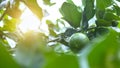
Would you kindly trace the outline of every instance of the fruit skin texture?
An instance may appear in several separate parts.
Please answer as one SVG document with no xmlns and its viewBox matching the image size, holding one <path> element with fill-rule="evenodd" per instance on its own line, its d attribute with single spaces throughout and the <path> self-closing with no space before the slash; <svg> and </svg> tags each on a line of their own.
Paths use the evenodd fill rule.
<svg viewBox="0 0 120 68">
<path fill-rule="evenodd" d="M 89 41 L 89 39 L 85 34 L 81 33 L 74 33 L 70 38 L 69 42 L 69 46 L 72 51 L 76 53 L 77 52 L 79 52 L 82 48 L 86 46 L 86 45 Z"/>
</svg>

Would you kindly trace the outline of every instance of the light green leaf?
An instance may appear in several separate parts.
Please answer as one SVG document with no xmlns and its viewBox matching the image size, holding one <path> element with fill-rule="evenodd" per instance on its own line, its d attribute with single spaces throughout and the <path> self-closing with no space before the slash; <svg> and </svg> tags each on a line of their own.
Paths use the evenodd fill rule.
<svg viewBox="0 0 120 68">
<path fill-rule="evenodd" d="M 72 55 L 63 55 L 65 54 L 54 57 L 56 56 L 53 57 L 55 58 L 50 61 L 48 61 L 44 68 L 79 68 L 79 63 L 78 65 L 77 57 Z"/>
<path fill-rule="evenodd" d="M 28 0 L 30 1 L 26 0 L 22 0 L 29 9 L 41 20 L 43 16 L 42 9 L 39 5 L 38 6 L 37 0 Z"/>
<path fill-rule="evenodd" d="M 64 19 L 72 26 L 76 28 L 80 26 L 81 16 L 81 12 L 79 11 L 77 6 L 73 4 L 65 2 L 64 2 L 61 7 L 60 10 L 61 14 L 63 15 L 63 19 Z"/>
<path fill-rule="evenodd" d="M 86 0 L 82 0 L 82 5 L 85 6 L 86 4 Z"/>
<path fill-rule="evenodd" d="M 113 4 L 113 0 L 96 0 L 96 8 L 102 10 L 106 8 L 107 7 L 108 7 Z"/>
<path fill-rule="evenodd" d="M 11 68 L 9 67 L 14 68 L 21 68 L 19 66 L 15 61 L 10 54 L 6 49 L 2 40 L 0 38 L 0 68 Z"/>
<path fill-rule="evenodd" d="M 55 24 L 50 20 L 46 20 L 46 24 L 48 25 L 48 29 L 51 36 L 55 36 L 56 38 L 57 35 L 55 31 Z"/>
<path fill-rule="evenodd" d="M 14 18 L 18 18 L 19 19 L 22 13 L 22 10 L 19 9 L 19 4 L 20 2 L 16 0 L 17 1 L 10 1 L 10 6 L 7 7 L 6 14 L 7 14 L 12 17 Z"/>
<path fill-rule="evenodd" d="M 105 10 L 101 10 L 97 9 L 96 12 L 96 18 L 99 19 L 103 19 L 105 12 Z"/>
<path fill-rule="evenodd" d="M 51 6 L 55 4 L 56 3 L 51 3 L 51 0 L 43 0 L 44 4 L 47 5 Z"/>
<path fill-rule="evenodd" d="M 4 24 L 2 28 L 2 30 L 12 32 L 16 30 L 16 27 L 18 23 L 18 20 L 14 19 L 4 19 Z"/>
<path fill-rule="evenodd" d="M 88 68 L 118 68 L 120 67 L 119 62 L 120 64 L 120 59 L 119 57 L 118 59 L 119 55 L 120 50 L 119 52 L 120 47 L 119 43 L 120 44 L 118 37 L 118 33 L 116 32 L 112 29 L 110 29 L 110 33 L 109 33 L 106 35 L 100 38 L 95 39 L 91 44 L 89 44 L 88 48 L 86 48 L 83 52 L 82 58 L 81 59 L 85 58 L 84 59 L 86 62 L 85 66 L 86 65 L 90 67 Z M 83 64 L 82 66 L 84 66 Z"/>
<path fill-rule="evenodd" d="M 67 2 L 75 5 L 73 1 L 71 0 L 67 0 Z"/>
<path fill-rule="evenodd" d="M 15 18 L 19 18 L 21 16 L 22 12 L 20 9 L 16 8 L 11 8 L 7 10 L 6 13 L 7 14 L 12 17 Z"/>
</svg>

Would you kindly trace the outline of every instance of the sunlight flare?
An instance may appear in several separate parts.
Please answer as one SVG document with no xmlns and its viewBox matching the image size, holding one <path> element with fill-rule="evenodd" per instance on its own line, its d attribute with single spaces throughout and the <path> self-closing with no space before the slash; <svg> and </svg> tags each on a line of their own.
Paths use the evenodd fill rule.
<svg viewBox="0 0 120 68">
<path fill-rule="evenodd" d="M 29 30 L 33 30 L 37 31 L 39 28 L 40 24 L 40 20 L 39 20 L 27 7 L 21 16 L 21 23 L 19 24 L 19 28 L 20 28 L 22 32 L 27 32 Z"/>
</svg>

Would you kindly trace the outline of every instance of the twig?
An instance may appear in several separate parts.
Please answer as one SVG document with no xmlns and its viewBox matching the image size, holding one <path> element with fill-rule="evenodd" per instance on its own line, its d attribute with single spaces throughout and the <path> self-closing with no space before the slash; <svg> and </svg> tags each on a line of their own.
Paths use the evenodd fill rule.
<svg viewBox="0 0 120 68">
<path fill-rule="evenodd" d="M 91 30 L 97 28 L 95 27 L 90 27 L 92 28 L 88 28 L 87 30 Z"/>
<path fill-rule="evenodd" d="M 2 20 L 6 13 L 6 9 L 0 18 L 0 22 Z"/>
<path fill-rule="evenodd" d="M 5 11 L 4 12 L 0 18 L 0 21 L 3 19 L 10 5 L 9 1 Z"/>
<path fill-rule="evenodd" d="M 60 41 L 60 38 L 56 38 L 56 39 L 48 41 L 49 42 L 53 42 Z"/>
</svg>

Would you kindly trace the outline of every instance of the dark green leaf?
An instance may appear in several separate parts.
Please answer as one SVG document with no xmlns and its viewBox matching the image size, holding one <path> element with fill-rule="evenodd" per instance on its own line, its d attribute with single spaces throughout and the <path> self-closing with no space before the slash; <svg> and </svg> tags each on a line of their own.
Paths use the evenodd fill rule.
<svg viewBox="0 0 120 68">
<path fill-rule="evenodd" d="M 94 0 L 87 0 L 86 3 L 86 5 L 84 9 L 83 13 L 86 17 L 86 21 L 87 20 L 91 19 L 94 15 L 95 14 L 94 5 Z"/>
<path fill-rule="evenodd" d="M 0 38 L 0 68 L 11 68 L 9 67 L 14 68 L 20 68 L 19 65 L 14 61 L 16 60 L 13 60 L 12 56 L 11 56 L 4 46 L 4 44 L 2 40 Z"/>
<path fill-rule="evenodd" d="M 82 21 L 82 27 L 83 29 L 87 29 L 88 27 L 88 21 L 93 17 L 95 13 L 94 6 L 94 0 L 86 0 L 86 5 L 83 12 Z"/>
<path fill-rule="evenodd" d="M 119 1 L 120 3 L 120 0 L 116 0 Z"/>
<path fill-rule="evenodd" d="M 104 19 L 108 21 L 119 20 L 120 20 L 120 17 L 116 15 L 115 14 L 110 12 L 106 12 L 104 15 Z"/>
<path fill-rule="evenodd" d="M 112 22 L 107 21 L 103 19 L 100 19 L 96 20 L 96 25 L 99 26 L 107 26 L 105 27 L 110 26 L 112 25 Z"/>
<path fill-rule="evenodd" d="M 67 28 L 67 29 L 64 33 L 65 37 L 69 37 L 73 34 L 79 32 L 75 29 L 71 28 Z"/>
<path fill-rule="evenodd" d="M 29 9 L 41 20 L 43 17 L 42 8 L 38 5 L 37 0 L 28 0 L 30 1 L 26 0 L 22 0 Z"/>
<path fill-rule="evenodd" d="M 109 33 L 109 29 L 105 27 L 100 27 L 95 29 L 95 32 L 94 36 L 99 37 L 99 36 L 103 36 L 108 33 Z"/>
<path fill-rule="evenodd" d="M 0 4 L 2 1 L 3 0 L 0 0 Z"/>
<path fill-rule="evenodd" d="M 115 5 L 114 6 L 114 7 L 116 11 L 117 15 L 119 15 L 120 17 L 120 7 Z"/>
<path fill-rule="evenodd" d="M 117 27 L 119 23 L 118 21 L 112 21 L 112 25 L 113 27 Z"/>
<path fill-rule="evenodd" d="M 107 7 L 108 7 L 113 4 L 113 0 L 96 0 L 96 8 L 102 10 L 103 10 Z"/>
<path fill-rule="evenodd" d="M 72 26 L 76 28 L 80 26 L 81 17 L 81 13 L 78 9 L 76 5 L 70 3 L 64 2 L 61 7 L 60 10 L 61 14 L 63 15 L 63 19 L 64 19 Z"/>
</svg>

